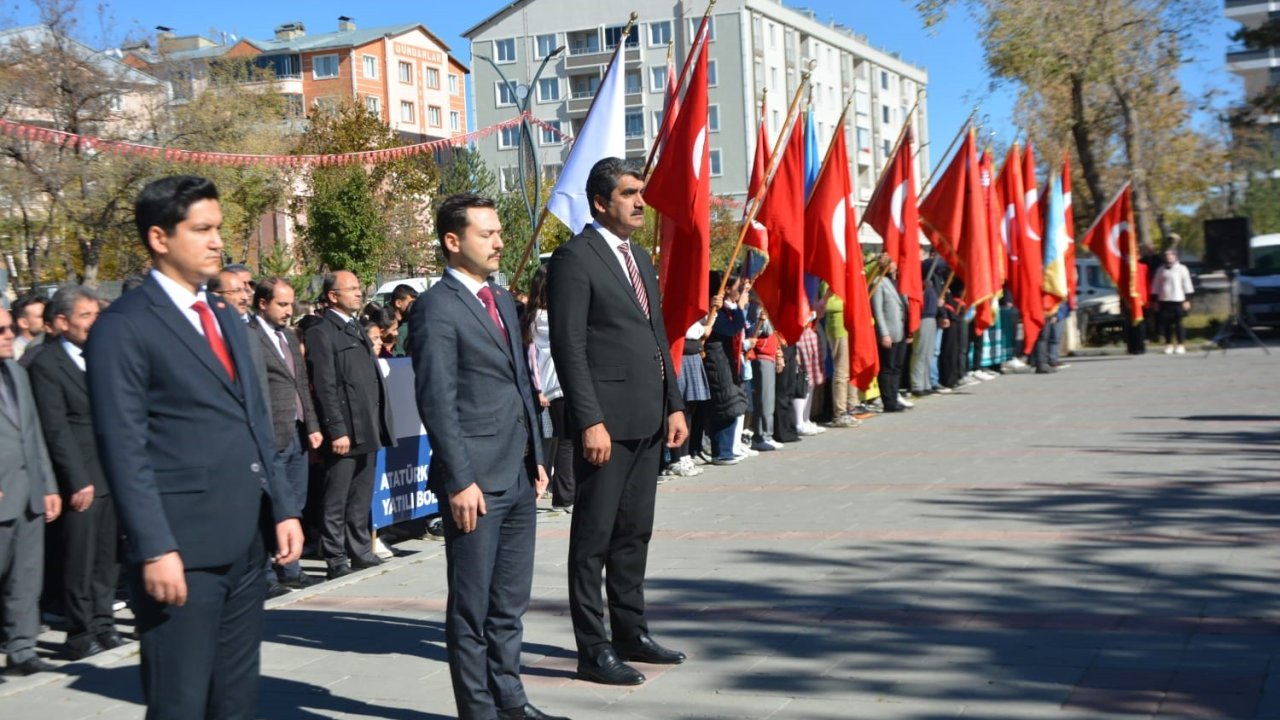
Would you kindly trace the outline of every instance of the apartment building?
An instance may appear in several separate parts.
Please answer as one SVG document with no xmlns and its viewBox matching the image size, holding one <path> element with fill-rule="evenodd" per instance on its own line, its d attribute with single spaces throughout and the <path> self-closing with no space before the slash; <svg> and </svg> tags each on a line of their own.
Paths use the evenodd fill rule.
<svg viewBox="0 0 1280 720">
<path fill-rule="evenodd" d="M 878 49 L 848 27 L 818 21 L 813 13 L 771 0 L 719 0 L 713 10 L 708 57 L 710 149 L 713 194 L 745 198 L 761 103 L 767 89 L 767 130 L 775 139 L 805 68 L 812 65 L 810 103 L 821 148 L 827 146 L 834 132 L 845 131 L 860 212 L 867 201 L 912 108 L 917 107 L 913 122 L 919 149 L 917 175 L 928 168 L 927 73 L 889 51 Z M 620 42 L 624 44 L 627 156 L 644 159 L 661 125 L 668 45 L 673 47 L 678 72 L 707 5 L 701 0 L 637 0 L 624 7 L 604 3 L 584 4 L 568 0 L 517 0 L 463 33 L 473 53 L 473 95 L 477 126 L 486 127 L 517 115 L 517 96 L 531 92 L 530 112 L 572 137 L 585 118 L 604 71 Z M 514 130 L 480 142 L 481 154 L 509 188 L 515 183 L 520 135 Z M 554 176 L 562 166 L 568 147 L 557 132 L 537 129 L 534 150 L 545 175 Z M 517 87 L 513 93 L 483 58 L 491 59 Z M 533 76 L 545 58 L 563 46 L 564 50 L 550 61 L 534 85 Z M 622 37 L 629 11 L 639 12 L 638 23 Z M 837 124 L 847 101 L 852 103 L 842 125 Z M 876 243 L 874 233 L 864 239 Z"/>
<path fill-rule="evenodd" d="M 1280 84 L 1280 50 L 1275 48 L 1263 49 L 1238 48 L 1227 52 L 1227 68 L 1244 81 L 1244 97 L 1249 98 L 1257 97 Z M 1248 28 L 1255 29 L 1269 21 L 1280 18 L 1280 0 L 1225 0 L 1225 16 Z M 1257 118 L 1259 123 L 1267 126 L 1273 139 L 1280 143 L 1280 115 L 1270 115 Z"/>
<path fill-rule="evenodd" d="M 452 54 L 448 45 L 422 25 L 415 23 L 360 29 L 349 17 L 339 17 L 336 31 L 309 35 L 301 21 L 278 24 L 271 39 L 226 38 L 210 39 L 198 35 L 176 36 L 170 28 L 157 28 L 156 47 L 125 48 L 125 60 L 167 82 L 173 102 L 185 102 L 200 92 L 208 83 L 210 66 L 219 61 L 248 58 L 258 67 L 271 70 L 295 117 L 302 117 L 313 107 L 354 99 L 395 130 L 412 139 L 448 138 L 466 133 L 469 125 L 465 95 L 465 79 L 470 70 Z"/>
</svg>

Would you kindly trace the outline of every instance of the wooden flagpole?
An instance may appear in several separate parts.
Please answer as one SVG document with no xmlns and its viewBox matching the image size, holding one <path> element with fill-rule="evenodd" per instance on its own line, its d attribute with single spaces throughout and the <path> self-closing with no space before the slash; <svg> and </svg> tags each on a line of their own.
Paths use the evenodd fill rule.
<svg viewBox="0 0 1280 720">
<path fill-rule="evenodd" d="M 679 101 L 685 91 L 688 78 L 692 71 L 693 61 L 696 57 L 695 50 L 699 52 L 705 52 L 706 40 L 699 44 L 697 43 L 701 36 L 696 36 L 694 45 L 682 66 L 680 79 L 676 86 L 675 101 Z M 668 119 L 664 115 L 663 126 L 659 128 L 660 136 L 655 138 L 644 168 L 643 176 L 647 179 L 659 152 L 666 140 L 666 130 L 669 126 Z M 710 16 L 717 0 L 710 0 L 703 16 L 702 22 L 706 22 Z M 710 30 L 708 27 L 708 42 Z M 669 54 L 672 46 L 669 44 Z"/>
</svg>

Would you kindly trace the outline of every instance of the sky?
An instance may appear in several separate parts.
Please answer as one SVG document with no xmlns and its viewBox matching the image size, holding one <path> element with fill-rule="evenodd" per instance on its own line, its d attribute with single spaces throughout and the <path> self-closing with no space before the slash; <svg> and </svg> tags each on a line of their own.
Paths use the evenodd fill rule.
<svg viewBox="0 0 1280 720">
<path fill-rule="evenodd" d="M 980 121 L 1002 146 L 1019 135 L 1011 114 L 1016 92 L 1008 86 L 993 86 L 987 75 L 976 23 L 965 10 L 952 11 L 941 25 L 926 31 L 910 0 L 784 0 L 788 7 L 813 9 L 820 21 L 835 20 L 866 36 L 873 46 L 900 54 L 901 58 L 928 71 L 929 125 L 935 147 L 930 154 L 935 163 L 943 161 L 942 152 L 976 104 Z M 81 0 L 81 37 L 97 47 L 117 45 L 123 37 L 153 36 L 155 25 L 170 26 L 180 35 L 200 33 L 210 37 L 219 32 L 260 39 L 270 38 L 275 25 L 300 19 L 311 33 L 336 31 L 337 16 L 350 15 L 361 28 L 419 21 L 442 39 L 462 61 L 470 64 L 469 46 L 461 33 L 508 4 L 510 0 L 472 0 L 458 3 L 441 0 L 354 2 L 350 0 L 316 0 L 267 13 L 259 0 L 222 0 L 217 3 L 158 3 L 153 0 L 101 0 L 106 15 L 100 19 L 93 0 Z M 1186 90 L 1196 95 L 1211 89 L 1219 91 L 1216 107 L 1239 101 L 1242 83 L 1223 68 L 1229 34 L 1238 26 L 1221 15 L 1196 34 L 1190 62 L 1181 73 Z M 5 25 L 38 22 L 31 0 L 4 0 L 0 20 Z M 1204 112 L 1196 122 L 1212 123 L 1213 112 Z M 626 14 L 626 1 L 620 0 L 620 17 Z"/>
</svg>

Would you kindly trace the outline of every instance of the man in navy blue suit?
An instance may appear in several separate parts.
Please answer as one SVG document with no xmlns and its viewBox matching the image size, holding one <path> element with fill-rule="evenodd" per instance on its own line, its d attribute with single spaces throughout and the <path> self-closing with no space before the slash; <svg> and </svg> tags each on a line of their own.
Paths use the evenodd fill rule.
<svg viewBox="0 0 1280 720">
<path fill-rule="evenodd" d="M 441 500 L 446 546 L 448 593 L 446 617 L 446 644 L 458 716 L 463 720 L 565 720 L 547 715 L 528 702 L 520 677 L 522 618 L 530 602 L 536 529 L 536 498 L 546 487 L 538 419 L 514 301 L 488 277 L 498 269 L 502 249 L 501 224 L 492 199 L 464 193 L 446 198 L 437 213 L 436 229 L 448 266 L 442 278 L 414 303 L 409 315 L 417 404 L 433 450 L 428 485 Z"/>
<path fill-rule="evenodd" d="M 221 214 L 216 187 L 205 178 L 173 175 L 150 183 L 140 193 L 135 208 L 137 230 L 154 267 L 138 291 L 127 293 L 102 314 L 91 332 L 87 348 L 87 372 L 97 445 L 123 530 L 141 646 L 141 670 L 148 720 L 249 720 L 255 716 L 265 589 L 263 570 L 269 546 L 281 565 L 299 558 L 303 534 L 288 485 L 271 464 L 275 454 L 271 418 L 260 388 L 245 327 L 233 309 L 206 294 L 205 283 L 218 272 L 222 259 Z"/>
</svg>

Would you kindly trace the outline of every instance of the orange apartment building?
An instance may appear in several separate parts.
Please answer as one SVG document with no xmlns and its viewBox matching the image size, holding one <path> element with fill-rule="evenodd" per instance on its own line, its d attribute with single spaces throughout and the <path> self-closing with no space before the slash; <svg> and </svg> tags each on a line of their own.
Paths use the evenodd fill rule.
<svg viewBox="0 0 1280 720">
<path fill-rule="evenodd" d="M 156 48 L 126 48 L 125 61 L 168 82 L 172 101 L 183 102 L 197 94 L 208 81 L 208 65 L 223 59 L 251 57 L 257 66 L 273 70 L 280 90 L 289 101 L 294 115 L 301 117 L 314 106 L 354 99 L 394 129 L 408 137 L 425 139 L 448 138 L 467 133 L 469 125 L 465 97 L 465 81 L 470 69 L 453 56 L 448 45 L 422 25 L 416 23 L 361 29 L 348 17 L 340 17 L 336 32 L 309 35 L 300 21 L 276 26 L 272 40 L 241 39 L 219 42 L 199 36 L 176 36 L 167 28 L 158 28 Z"/>
</svg>

